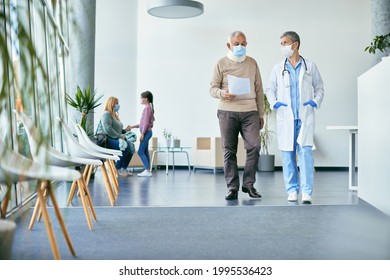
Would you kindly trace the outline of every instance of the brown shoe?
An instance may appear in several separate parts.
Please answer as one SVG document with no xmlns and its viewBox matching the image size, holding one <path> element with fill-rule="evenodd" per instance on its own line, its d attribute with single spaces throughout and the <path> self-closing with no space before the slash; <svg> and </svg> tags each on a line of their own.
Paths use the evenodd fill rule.
<svg viewBox="0 0 390 280">
<path fill-rule="evenodd" d="M 237 200 L 238 198 L 238 191 L 236 190 L 229 190 L 226 196 L 225 197 L 226 200 Z"/>
<path fill-rule="evenodd" d="M 248 193 L 251 198 L 260 198 L 262 197 L 257 191 L 254 187 L 246 188 L 248 187 L 242 187 L 242 191 L 245 193 Z"/>
</svg>

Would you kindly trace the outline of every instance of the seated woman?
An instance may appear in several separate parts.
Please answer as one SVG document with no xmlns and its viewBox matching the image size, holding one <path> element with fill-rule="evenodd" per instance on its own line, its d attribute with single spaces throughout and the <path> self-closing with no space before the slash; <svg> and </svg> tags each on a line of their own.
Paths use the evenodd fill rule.
<svg viewBox="0 0 390 280">
<path fill-rule="evenodd" d="M 109 97 L 105 105 L 104 112 L 100 120 L 96 133 L 98 134 L 102 133 L 107 135 L 106 147 L 110 149 L 122 150 L 122 155 L 119 161 L 116 162 L 116 167 L 118 170 L 118 175 L 122 177 L 132 176 L 133 174 L 127 171 L 128 166 L 134 153 L 134 148 L 133 143 L 127 143 L 125 133 L 130 131 L 133 127 L 129 125 L 124 129 L 119 117 L 119 111 L 120 107 L 118 98 L 114 97 Z"/>
</svg>

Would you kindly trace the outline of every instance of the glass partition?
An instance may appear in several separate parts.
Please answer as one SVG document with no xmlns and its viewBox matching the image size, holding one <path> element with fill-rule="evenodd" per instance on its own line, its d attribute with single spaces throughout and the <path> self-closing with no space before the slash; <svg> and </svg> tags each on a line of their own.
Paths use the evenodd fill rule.
<svg viewBox="0 0 390 280">
<path fill-rule="evenodd" d="M 65 93 L 66 81 L 64 69 L 69 53 L 67 48 L 68 32 L 67 0 L 10 0 L 6 1 L 0 0 L 0 9 L 2 9 L 2 16 L 0 20 L 1 35 L 5 42 L 1 47 L 9 53 L 8 57 L 2 54 L 3 65 L 0 69 L 0 74 L 2 78 L 1 87 L 7 88 L 8 95 L 1 94 L 8 100 L 1 100 L 0 121 L 0 136 L 15 150 L 27 157 L 32 158 L 24 128 L 13 113 L 13 109 L 21 110 L 33 119 L 37 126 L 49 140 L 49 144 L 62 151 L 62 134 L 58 124 L 57 119 L 66 113 Z M 29 182 L 19 183 L 13 186 L 11 198 L 7 211 L 9 213 L 33 197 L 35 193 L 36 182 L 30 180 Z M 4 194 L 4 186 L 0 186 L 0 200 Z"/>
</svg>

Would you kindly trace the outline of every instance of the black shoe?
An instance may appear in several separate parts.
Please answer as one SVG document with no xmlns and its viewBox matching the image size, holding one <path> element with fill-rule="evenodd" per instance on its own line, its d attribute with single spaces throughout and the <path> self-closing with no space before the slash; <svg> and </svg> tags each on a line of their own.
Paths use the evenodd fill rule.
<svg viewBox="0 0 390 280">
<path fill-rule="evenodd" d="M 226 200 L 237 200 L 238 198 L 238 191 L 236 190 L 229 190 L 229 191 L 225 197 Z"/>
<path fill-rule="evenodd" d="M 262 197 L 257 191 L 254 187 L 246 188 L 247 187 L 242 187 L 242 191 L 245 193 L 248 193 L 251 198 L 260 198 Z"/>
</svg>

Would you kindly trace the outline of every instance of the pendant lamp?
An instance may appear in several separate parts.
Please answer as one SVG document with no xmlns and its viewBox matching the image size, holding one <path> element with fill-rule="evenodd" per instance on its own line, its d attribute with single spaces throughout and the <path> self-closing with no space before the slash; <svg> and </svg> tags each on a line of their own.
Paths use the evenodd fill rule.
<svg viewBox="0 0 390 280">
<path fill-rule="evenodd" d="M 203 13 L 203 4 L 199 2 L 190 0 L 150 0 L 148 4 L 148 13 L 153 16 L 163 18 L 172 19 L 189 18 L 198 16 Z"/>
</svg>

